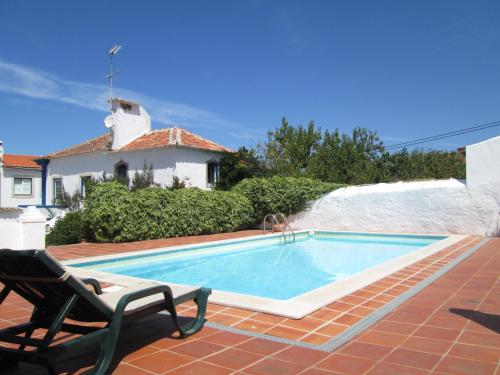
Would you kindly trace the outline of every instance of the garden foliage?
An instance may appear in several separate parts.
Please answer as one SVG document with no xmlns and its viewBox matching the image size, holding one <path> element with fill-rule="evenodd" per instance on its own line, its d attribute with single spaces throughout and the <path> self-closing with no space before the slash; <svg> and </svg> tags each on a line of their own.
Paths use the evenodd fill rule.
<svg viewBox="0 0 500 375">
<path fill-rule="evenodd" d="M 212 191 L 204 191 L 196 188 L 188 189 L 168 190 L 161 188 L 148 188 L 135 191 L 130 191 L 123 185 L 116 183 L 97 184 L 85 200 L 84 207 L 84 218 L 95 235 L 96 240 L 100 242 L 120 242 L 171 237 L 227 232 L 246 227 L 252 222 L 253 212 L 251 203 L 245 197 L 232 192 Z"/>
<path fill-rule="evenodd" d="M 232 190 L 233 191 L 244 196 L 249 199 L 252 204 L 254 213 L 253 222 L 258 223 L 269 213 L 276 213 L 280 212 L 288 215 L 299 211 L 306 207 L 307 202 L 336 189 L 345 186 L 341 184 L 327 183 L 316 180 L 306 178 L 284 177 L 275 176 L 270 178 L 258 178 L 246 179 L 237 184 Z"/>
<path fill-rule="evenodd" d="M 57 220 L 53 228 L 49 232 L 46 236 L 46 246 L 57 245 L 61 245 L 79 243 L 82 235 L 84 226 L 82 220 L 82 215 L 80 211 L 74 211 L 66 213 L 64 217 Z"/>
</svg>

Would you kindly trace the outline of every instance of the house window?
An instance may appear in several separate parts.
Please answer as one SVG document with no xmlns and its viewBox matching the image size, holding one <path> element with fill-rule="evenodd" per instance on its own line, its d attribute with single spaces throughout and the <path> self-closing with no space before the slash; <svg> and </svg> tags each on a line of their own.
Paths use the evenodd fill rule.
<svg viewBox="0 0 500 375">
<path fill-rule="evenodd" d="M 219 166 L 217 162 L 208 162 L 207 165 L 207 181 L 208 185 L 212 187 L 215 186 L 219 176 Z"/>
<path fill-rule="evenodd" d="M 17 196 L 31 196 L 32 194 L 32 178 L 14 178 L 14 195 Z"/>
<path fill-rule="evenodd" d="M 81 176 L 81 185 L 80 190 L 82 198 L 83 197 L 85 197 L 87 192 L 87 185 L 91 180 L 91 176 Z"/>
<path fill-rule="evenodd" d="M 61 203 L 62 196 L 63 192 L 63 189 L 62 178 L 54 178 L 53 181 L 53 200 L 54 204 L 58 204 Z"/>
<path fill-rule="evenodd" d="M 129 181 L 128 174 L 128 164 L 126 163 L 122 160 L 121 160 L 116 164 L 115 165 L 115 176 L 117 180 L 128 185 Z"/>
</svg>

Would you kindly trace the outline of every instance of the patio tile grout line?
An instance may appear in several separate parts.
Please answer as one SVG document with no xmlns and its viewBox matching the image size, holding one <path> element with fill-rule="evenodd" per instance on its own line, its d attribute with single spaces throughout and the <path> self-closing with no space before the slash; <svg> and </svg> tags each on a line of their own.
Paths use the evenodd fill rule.
<svg viewBox="0 0 500 375">
<path fill-rule="evenodd" d="M 270 335 L 264 333 L 248 331 L 216 323 L 206 322 L 207 326 L 213 328 L 234 333 L 281 343 L 319 351 L 331 352 L 379 320 L 400 305 L 415 295 L 433 282 L 438 279 L 452 269 L 462 261 L 471 255 L 491 239 L 485 238 L 466 250 L 455 258 L 450 260 L 436 271 L 416 284 L 405 292 L 394 298 L 383 306 L 350 327 L 330 340 L 320 345 L 313 344 L 301 341 L 297 341 Z M 449 254 L 444 255 L 429 264 L 426 268 L 457 252 L 478 240 L 473 237 Z M 394 286 L 415 276 L 414 275 L 398 281 Z M 348 312 L 347 311 L 334 318 L 335 319 Z M 268 330 L 279 324 L 278 322 L 268 329 Z M 331 319 L 324 323 L 332 323 Z M 250 319 L 245 317 L 242 321 Z M 374 298 L 383 292 L 372 297 Z M 354 308 L 360 305 L 354 305 Z"/>
</svg>

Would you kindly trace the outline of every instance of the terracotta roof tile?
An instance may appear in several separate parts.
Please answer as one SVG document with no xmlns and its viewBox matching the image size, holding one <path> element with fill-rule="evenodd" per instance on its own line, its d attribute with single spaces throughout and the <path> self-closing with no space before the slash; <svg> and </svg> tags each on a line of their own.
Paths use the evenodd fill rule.
<svg viewBox="0 0 500 375">
<path fill-rule="evenodd" d="M 19 168 L 33 169 L 37 169 L 41 170 L 41 166 L 37 164 L 34 160 L 39 158 L 38 156 L 30 155 L 23 155 L 7 154 L 3 154 L 3 163 L 4 167 Z"/>
<path fill-rule="evenodd" d="M 98 151 L 104 151 L 108 150 L 108 145 L 111 139 L 110 132 L 102 135 L 66 149 L 46 155 L 51 158 L 54 157 L 59 157 L 86 153 Z"/>
<path fill-rule="evenodd" d="M 219 152 L 231 152 L 232 150 L 194 134 L 184 129 L 173 127 L 174 128 L 169 128 L 154 130 L 138 138 L 122 148 L 121 150 L 127 151 L 125 150 L 147 149 L 171 146 L 180 146 L 200 149 Z"/>
<path fill-rule="evenodd" d="M 177 146 L 193 148 L 219 152 L 231 152 L 232 150 L 194 134 L 184 129 L 175 127 L 153 130 L 144 135 L 137 138 L 117 151 L 128 151 L 144 149 L 150 149 Z M 108 150 L 108 145 L 111 139 L 110 133 L 108 133 L 72 147 L 48 155 L 48 157 L 58 157 L 86 153 L 91 152 Z"/>
</svg>

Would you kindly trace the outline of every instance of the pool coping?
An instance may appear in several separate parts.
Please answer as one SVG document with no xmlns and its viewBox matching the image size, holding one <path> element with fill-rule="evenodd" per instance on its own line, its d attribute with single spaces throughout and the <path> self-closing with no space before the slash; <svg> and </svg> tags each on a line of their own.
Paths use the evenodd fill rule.
<svg viewBox="0 0 500 375">
<path fill-rule="evenodd" d="M 331 283 L 286 300 L 279 300 L 236 293 L 214 290 L 208 301 L 217 304 L 296 319 L 300 319 L 343 297 L 348 295 L 421 260 L 464 239 L 467 235 L 433 234 L 424 234 L 420 235 L 401 233 L 379 233 L 340 231 L 310 230 L 295 231 L 296 234 L 303 233 L 335 233 L 356 235 L 363 234 L 374 235 L 427 237 L 432 236 L 447 236 L 444 239 L 360 272 L 348 278 Z M 93 257 L 75 259 L 61 262 L 79 277 L 92 277 L 115 285 L 126 286 L 143 282 L 142 278 L 112 274 L 107 272 L 92 270 L 70 266 L 76 264 L 120 258 L 124 258 L 141 254 L 152 254 L 193 249 L 202 247 L 209 243 L 200 243 L 196 244 L 175 246 L 150 250 L 144 250 Z M 269 239 L 282 236 L 282 233 L 252 236 L 241 239 L 230 239 L 210 242 L 210 248 L 219 245 L 236 243 L 250 240 Z M 175 285 L 179 284 L 154 281 L 160 284 Z"/>
</svg>

